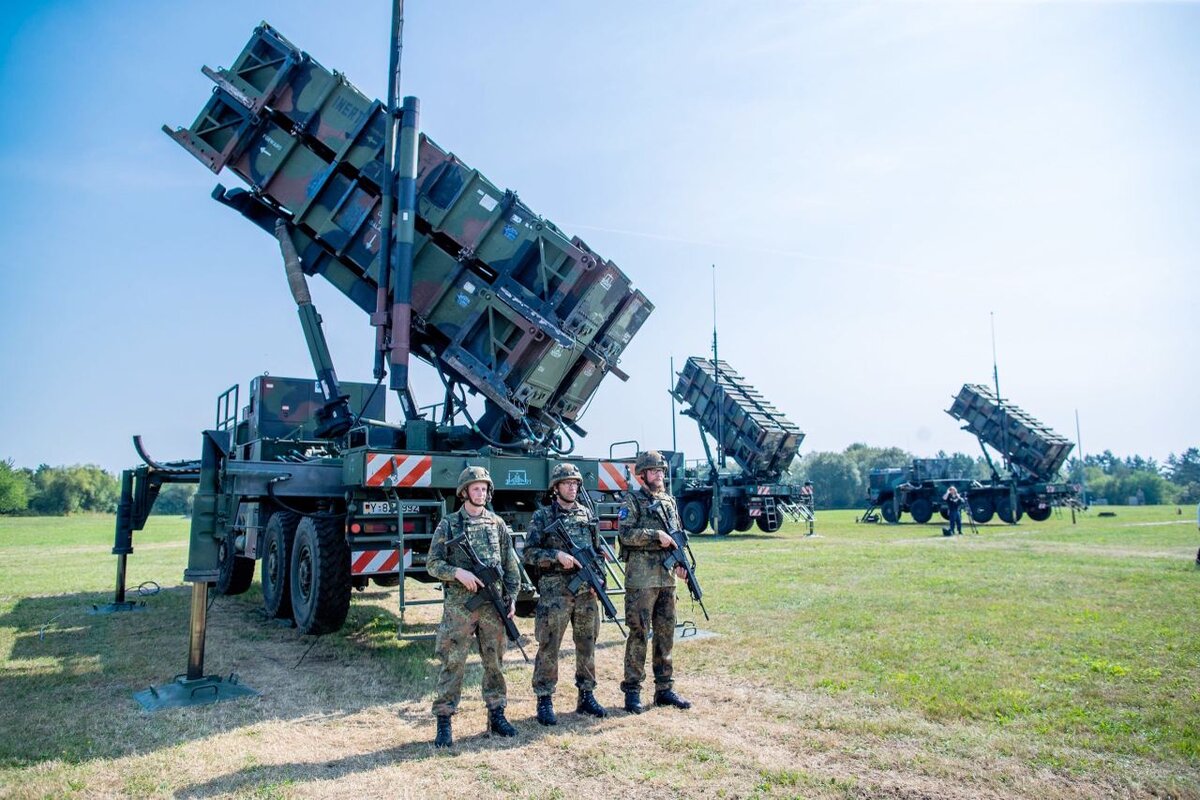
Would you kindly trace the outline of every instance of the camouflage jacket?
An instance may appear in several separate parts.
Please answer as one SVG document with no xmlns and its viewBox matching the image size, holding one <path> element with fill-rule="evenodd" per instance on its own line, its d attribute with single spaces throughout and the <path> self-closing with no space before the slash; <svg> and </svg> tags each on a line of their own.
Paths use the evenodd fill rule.
<svg viewBox="0 0 1200 800">
<path fill-rule="evenodd" d="M 577 502 L 571 509 L 563 509 L 555 500 L 550 505 L 540 508 L 533 516 L 529 524 L 523 559 L 524 564 L 537 568 L 542 575 L 564 572 L 557 559 L 558 552 L 567 550 L 567 541 L 573 547 L 589 548 L 599 555 L 601 550 L 597 530 L 590 513 Z"/>
<path fill-rule="evenodd" d="M 621 557 L 625 562 L 626 589 L 660 588 L 675 586 L 675 576 L 662 565 L 667 551 L 659 545 L 658 533 L 681 529 L 681 523 L 674 498 L 664 492 L 652 494 L 643 488 L 626 495 L 619 528 L 619 541 L 621 545 Z M 650 510 L 654 503 L 660 504 L 654 509 Z"/>
<path fill-rule="evenodd" d="M 453 577 L 458 567 L 474 572 L 469 560 L 459 547 L 446 548 L 446 541 L 464 533 L 478 557 L 485 565 L 496 567 L 503 579 L 503 585 L 499 587 L 507 598 L 515 597 L 520 583 L 519 565 L 513 548 L 511 531 L 506 523 L 497 515 L 486 509 L 477 517 L 470 517 L 462 508 L 442 519 L 433 534 L 426 565 L 427 572 L 433 577 L 446 583 L 445 596 L 447 602 L 455 601 L 464 602 L 471 594 Z"/>
</svg>

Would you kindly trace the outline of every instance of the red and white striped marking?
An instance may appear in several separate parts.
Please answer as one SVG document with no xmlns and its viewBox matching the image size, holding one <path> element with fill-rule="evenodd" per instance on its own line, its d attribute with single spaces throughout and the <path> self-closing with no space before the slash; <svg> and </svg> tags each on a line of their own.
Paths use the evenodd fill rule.
<svg viewBox="0 0 1200 800">
<path fill-rule="evenodd" d="M 352 553 L 352 575 L 365 575 L 398 572 L 399 558 L 398 549 L 387 549 L 383 550 L 370 550 Z M 404 565 L 406 569 L 412 566 L 412 550 L 407 548 L 404 552 Z"/>
<path fill-rule="evenodd" d="M 432 456 L 396 455 L 368 453 L 366 457 L 364 485 L 370 487 L 431 487 L 432 469 Z"/>
<path fill-rule="evenodd" d="M 772 495 L 772 488 L 769 484 L 764 486 L 757 486 L 757 495 Z"/>
<path fill-rule="evenodd" d="M 631 484 L 635 488 L 641 487 L 641 482 L 633 472 L 633 462 L 606 462 L 600 461 L 598 472 L 598 487 L 600 491 L 610 492 L 617 491 L 629 491 Z"/>
</svg>

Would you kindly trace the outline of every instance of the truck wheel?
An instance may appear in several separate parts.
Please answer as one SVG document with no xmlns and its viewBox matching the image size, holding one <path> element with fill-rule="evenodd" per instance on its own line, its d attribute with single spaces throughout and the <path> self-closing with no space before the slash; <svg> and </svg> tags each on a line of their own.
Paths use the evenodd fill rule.
<svg viewBox="0 0 1200 800">
<path fill-rule="evenodd" d="M 289 577 L 291 601 L 297 628 L 304 634 L 318 635 L 338 631 L 345 621 L 350 606 L 350 553 L 340 520 L 327 518 L 305 517 L 299 524 L 296 530 Z"/>
<path fill-rule="evenodd" d="M 267 618 L 292 619 L 292 607 L 289 590 L 289 578 L 291 554 L 296 529 L 300 519 L 299 515 L 284 511 L 276 511 L 269 516 L 265 530 L 265 548 L 262 555 L 260 576 L 265 610 Z"/>
<path fill-rule="evenodd" d="M 759 529 L 766 533 L 773 533 L 778 531 L 782 526 L 782 518 L 777 515 L 774 525 L 767 522 L 767 517 L 764 515 L 756 518 L 755 521 Z"/>
<path fill-rule="evenodd" d="M 255 566 L 255 560 L 237 555 L 231 539 L 232 533 L 219 543 L 218 558 L 218 577 L 215 587 L 218 594 L 227 596 L 238 595 L 247 591 L 253 581 Z"/>
<path fill-rule="evenodd" d="M 993 518 L 995 511 L 991 498 L 984 496 L 982 497 L 972 497 L 969 502 L 971 518 L 978 524 L 983 524 L 988 522 Z"/>
<path fill-rule="evenodd" d="M 939 506 L 938 512 L 942 519 L 948 521 L 949 517 L 948 509 L 944 506 Z"/>
<path fill-rule="evenodd" d="M 745 532 L 750 530 L 754 525 L 754 518 L 751 517 L 748 510 L 739 510 L 736 514 L 734 528 L 739 532 Z"/>
<path fill-rule="evenodd" d="M 932 505 L 929 500 L 922 498 L 918 498 L 910 504 L 909 512 L 917 524 L 924 524 L 929 522 L 932 517 Z"/>
<path fill-rule="evenodd" d="M 1002 521 L 1009 524 L 1017 524 L 1023 515 L 1023 510 L 1019 504 L 1014 509 L 1007 494 L 1002 496 L 996 501 L 996 512 Z"/>
<path fill-rule="evenodd" d="M 720 506 L 719 521 L 715 515 L 711 522 L 714 532 L 719 536 L 726 536 L 734 530 L 735 522 L 735 513 L 732 506 Z"/>
<path fill-rule="evenodd" d="M 1051 516 L 1052 508 L 1050 505 L 1040 506 L 1036 505 L 1032 505 L 1026 508 L 1026 512 L 1032 521 L 1041 522 L 1046 520 Z"/>
<path fill-rule="evenodd" d="M 684 503 L 681 514 L 681 518 L 684 529 L 690 534 L 700 534 L 707 528 L 709 515 L 707 504 L 701 500 L 692 499 Z"/>
<path fill-rule="evenodd" d="M 885 522 L 889 524 L 894 524 L 898 523 L 899 515 L 891 501 L 889 500 L 879 506 L 880 513 Z"/>
</svg>

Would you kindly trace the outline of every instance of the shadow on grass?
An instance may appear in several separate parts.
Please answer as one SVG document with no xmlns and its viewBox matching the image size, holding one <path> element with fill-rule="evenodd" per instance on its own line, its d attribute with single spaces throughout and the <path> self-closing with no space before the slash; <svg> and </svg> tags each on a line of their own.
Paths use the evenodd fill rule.
<svg viewBox="0 0 1200 800">
<path fill-rule="evenodd" d="M 134 700 L 133 692 L 167 683 L 187 671 L 190 587 L 174 587 L 146 599 L 146 611 L 99 616 L 87 615 L 93 604 L 109 603 L 112 594 L 81 593 L 0 601 L 0 738 L 0 767 L 25 767 L 49 761 L 73 763 L 151 751 L 269 720 L 287 720 L 314 716 L 343 717 L 368 708 L 421 698 L 432 693 L 436 672 L 432 640 L 398 640 L 395 635 L 399 619 L 393 590 L 390 605 L 354 603 L 342 631 L 322 637 L 304 637 L 288 625 L 264 618 L 258 587 L 239 597 L 216 597 L 209 610 L 204 673 L 224 677 L 236 672 L 241 683 L 262 693 L 244 700 L 148 713 Z M 407 633 L 434 633 L 436 622 L 407 622 Z M 480 682 L 478 664 L 469 662 L 465 692 Z"/>
<path fill-rule="evenodd" d="M 559 710 L 559 725 L 545 728 L 530 718 L 508 718 L 519 730 L 518 736 L 510 738 L 494 737 L 486 732 L 486 718 L 481 710 L 477 713 L 461 712 L 454 717 L 454 746 L 446 750 L 435 749 L 431 743 L 435 733 L 434 717 L 426 713 L 400 713 L 397 718 L 428 731 L 428 740 L 409 743 L 331 761 L 313 762 L 294 762 L 271 765 L 255 765 L 177 790 L 174 796 L 182 798 L 203 798 L 223 796 L 254 796 L 258 787 L 286 784 L 311 786 L 313 782 L 337 780 L 399 762 L 418 762 L 429 758 L 448 757 L 484 750 L 514 750 L 533 743 L 548 735 L 560 735 L 566 731 L 576 737 L 600 735 L 605 731 L 604 721 Z M 627 712 L 610 710 L 610 718 L 628 716 Z M 655 710 L 655 713 L 672 713 L 673 710 Z"/>
</svg>

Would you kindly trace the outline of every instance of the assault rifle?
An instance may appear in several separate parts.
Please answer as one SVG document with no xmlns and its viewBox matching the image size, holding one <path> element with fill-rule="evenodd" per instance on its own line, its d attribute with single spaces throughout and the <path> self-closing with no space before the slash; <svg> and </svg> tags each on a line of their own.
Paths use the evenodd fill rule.
<svg viewBox="0 0 1200 800">
<path fill-rule="evenodd" d="M 456 545 L 471 563 L 471 570 L 483 584 L 482 589 L 476 591 L 466 603 L 466 607 L 474 612 L 485 603 L 490 603 L 500 617 L 504 626 L 507 639 L 518 647 L 525 661 L 530 661 L 519 641 L 520 634 L 513 620 L 508 616 L 509 604 L 495 587 L 495 583 L 502 583 L 502 576 L 496 567 L 486 565 L 481 561 L 464 533 L 446 541 L 447 549 Z"/>
<path fill-rule="evenodd" d="M 663 565 L 670 573 L 677 567 L 682 567 L 686 572 L 685 580 L 692 599 L 700 606 L 706 620 L 710 619 L 702 600 L 703 591 L 695 575 L 696 560 L 690 549 L 686 532 L 681 529 L 673 529 L 661 506 L 661 501 L 656 500 L 649 506 L 648 510 L 654 513 L 662 521 L 674 543 L 672 547 L 668 549 L 663 561 Z"/>
<path fill-rule="evenodd" d="M 566 547 L 565 549 L 581 566 L 571 577 L 567 589 L 573 594 L 585 585 L 591 588 L 602 606 L 606 618 L 616 624 L 624 638 L 628 635 L 620 623 L 617 610 L 606 590 L 604 575 L 600 568 L 597 554 L 589 547 L 578 547 L 561 529 L 563 518 L 556 514 L 557 519 L 545 530 L 546 534 L 556 535 Z"/>
</svg>

